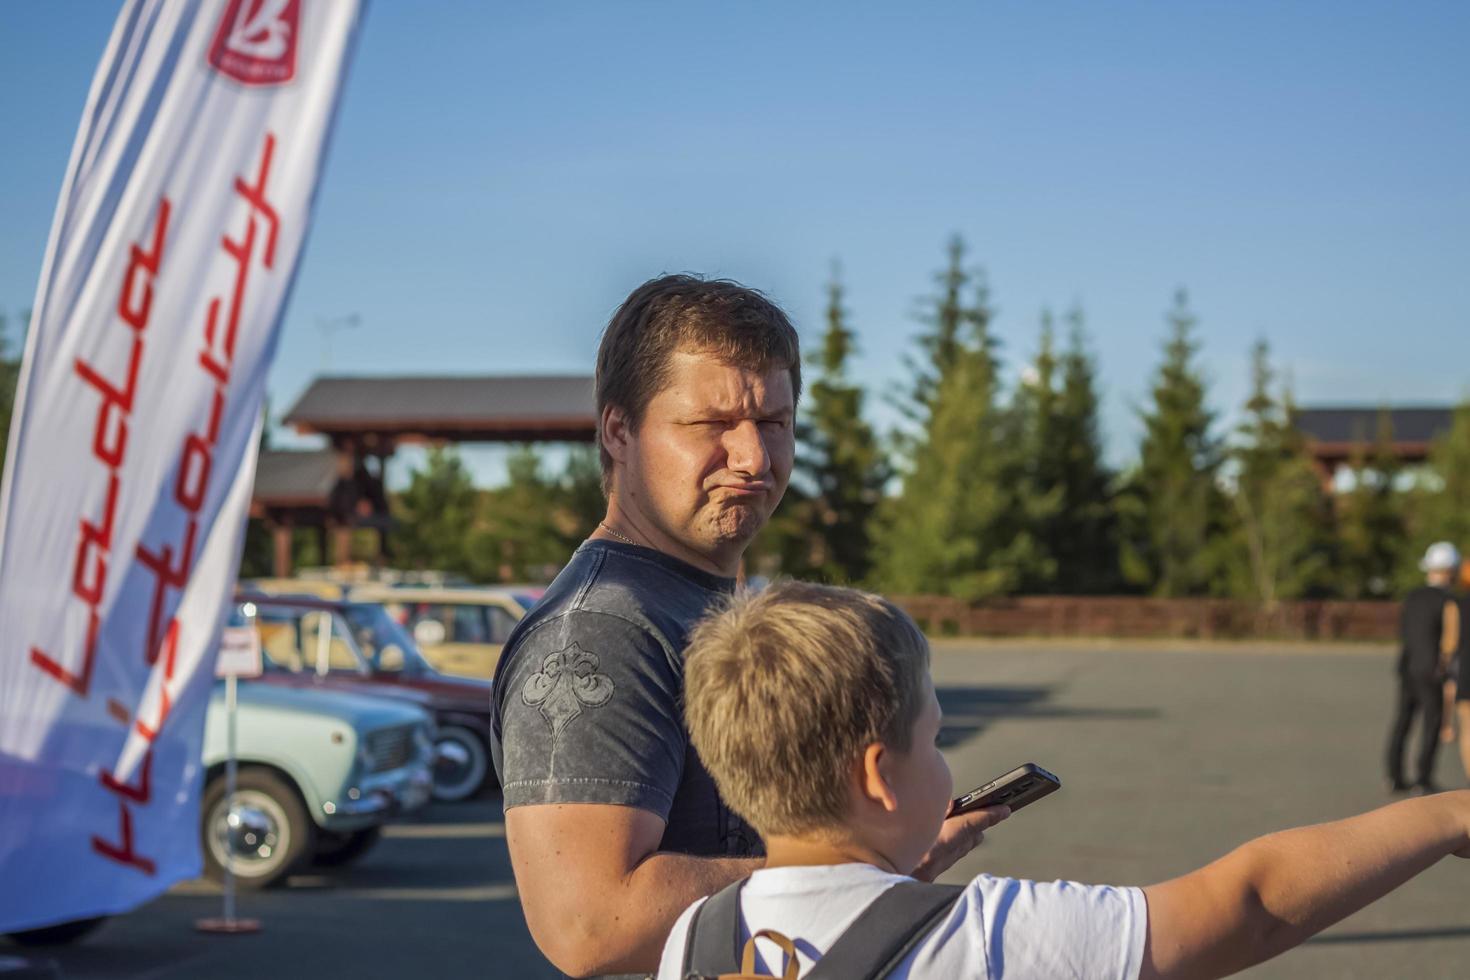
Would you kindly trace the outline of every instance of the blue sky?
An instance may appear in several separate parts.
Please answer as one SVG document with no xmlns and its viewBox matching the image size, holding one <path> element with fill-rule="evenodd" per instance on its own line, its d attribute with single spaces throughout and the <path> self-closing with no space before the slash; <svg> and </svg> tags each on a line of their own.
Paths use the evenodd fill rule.
<svg viewBox="0 0 1470 980">
<path fill-rule="evenodd" d="M 332 336 L 331 372 L 590 372 L 598 331 L 629 288 L 662 271 L 692 270 L 735 278 L 768 291 L 791 311 L 809 345 L 821 333 L 825 278 L 840 258 L 862 351 L 854 374 L 873 389 L 869 414 L 882 426 L 893 420 L 877 394 L 897 384 L 916 324 L 910 316 L 956 231 L 990 278 L 1009 374 L 1035 349 L 1039 310 L 1081 303 L 1101 366 L 1111 458 L 1127 462 L 1173 289 L 1188 286 L 1198 317 L 1214 405 L 1228 416 L 1245 396 L 1251 341 L 1266 336 L 1303 402 L 1438 403 L 1470 395 L 1470 4 L 1450 3 L 1118 3 L 373 3 L 368 14 L 270 388 L 275 411 L 287 409 L 328 357 L 319 321 L 356 311 L 362 323 Z M 70 145 L 116 3 L 0 3 L 0 134 L 0 311 L 29 307 Z M 495 479 L 495 455 L 472 456 L 481 479 Z"/>
</svg>

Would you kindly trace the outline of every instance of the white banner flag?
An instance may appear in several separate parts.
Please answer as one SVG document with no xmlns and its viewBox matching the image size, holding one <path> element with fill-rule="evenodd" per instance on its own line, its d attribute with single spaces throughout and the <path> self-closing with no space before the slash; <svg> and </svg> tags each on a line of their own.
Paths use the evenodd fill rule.
<svg viewBox="0 0 1470 980">
<path fill-rule="evenodd" d="M 91 87 L 53 223 L 26 346 L 0 510 L 0 933 L 128 910 L 200 870 L 198 804 L 203 717 L 214 676 L 212 661 L 239 558 L 252 481 L 266 374 L 307 227 L 326 143 L 361 14 L 359 0 L 131 0 L 125 3 Z"/>
</svg>

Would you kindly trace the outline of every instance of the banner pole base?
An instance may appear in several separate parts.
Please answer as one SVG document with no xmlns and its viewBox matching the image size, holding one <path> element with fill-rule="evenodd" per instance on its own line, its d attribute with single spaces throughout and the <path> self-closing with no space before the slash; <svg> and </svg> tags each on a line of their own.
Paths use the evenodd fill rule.
<svg viewBox="0 0 1470 980">
<path fill-rule="evenodd" d="M 232 935 L 237 934 L 250 934 L 262 932 L 261 920 L 245 918 L 225 918 L 215 917 L 197 919 L 194 924 L 196 931 L 204 933 Z"/>
</svg>

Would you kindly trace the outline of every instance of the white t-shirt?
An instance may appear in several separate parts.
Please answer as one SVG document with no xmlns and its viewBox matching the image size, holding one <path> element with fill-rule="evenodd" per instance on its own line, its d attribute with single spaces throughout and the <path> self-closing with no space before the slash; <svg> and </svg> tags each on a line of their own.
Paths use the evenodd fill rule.
<svg viewBox="0 0 1470 980">
<path fill-rule="evenodd" d="M 970 882 L 947 917 L 891 975 L 895 980 L 929 978 L 937 980 L 1060 978 L 1136 980 L 1140 973 L 1146 936 L 1147 906 L 1141 889 L 1058 882 L 1043 883 L 982 875 Z M 796 944 L 802 977 L 879 894 L 905 878 L 863 863 L 834 866 L 788 867 L 756 870 L 742 891 L 743 938 L 765 928 L 780 932 Z M 689 923 L 702 898 L 680 915 L 665 945 L 657 980 L 681 980 Z M 757 944 L 761 971 L 781 975 L 781 950 L 762 938 Z"/>
</svg>

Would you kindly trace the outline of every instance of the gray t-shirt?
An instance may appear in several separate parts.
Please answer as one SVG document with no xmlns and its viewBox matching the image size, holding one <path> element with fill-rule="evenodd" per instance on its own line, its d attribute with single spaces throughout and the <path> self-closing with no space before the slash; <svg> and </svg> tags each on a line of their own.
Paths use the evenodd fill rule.
<svg viewBox="0 0 1470 980">
<path fill-rule="evenodd" d="M 601 803 L 631 806 L 655 813 L 667 822 L 659 850 L 706 856 L 758 856 L 765 852 L 758 834 L 727 807 L 689 741 L 682 710 L 683 654 L 691 628 L 709 609 L 733 592 L 734 580 L 713 576 L 655 550 L 599 540 L 585 542 L 508 640 L 495 674 L 491 755 L 503 789 L 505 807 L 559 803 Z"/>
</svg>

